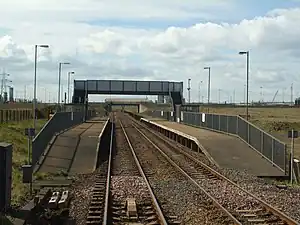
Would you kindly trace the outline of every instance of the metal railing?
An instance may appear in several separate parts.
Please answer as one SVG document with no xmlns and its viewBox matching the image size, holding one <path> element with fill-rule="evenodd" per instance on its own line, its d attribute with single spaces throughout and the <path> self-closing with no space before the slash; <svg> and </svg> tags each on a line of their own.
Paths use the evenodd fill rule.
<svg viewBox="0 0 300 225">
<path fill-rule="evenodd" d="M 237 136 L 243 141 L 248 144 L 251 148 L 255 150 L 275 166 L 287 174 L 288 172 L 287 163 L 287 159 L 286 144 L 282 142 L 276 138 L 239 116 L 231 115 L 209 114 L 196 113 L 190 112 L 181 112 L 181 116 L 180 121 L 185 124 L 207 129 Z M 152 114 L 153 117 L 158 117 L 173 121 L 173 117 L 172 112 L 153 111 Z"/>
</svg>

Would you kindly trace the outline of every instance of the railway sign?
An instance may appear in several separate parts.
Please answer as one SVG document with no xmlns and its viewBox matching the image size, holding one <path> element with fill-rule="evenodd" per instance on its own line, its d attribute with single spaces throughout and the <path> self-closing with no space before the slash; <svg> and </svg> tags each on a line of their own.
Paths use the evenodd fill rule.
<svg viewBox="0 0 300 225">
<path fill-rule="evenodd" d="M 30 137 L 34 137 L 35 135 L 35 129 L 33 128 L 25 128 L 25 135 Z"/>
<path fill-rule="evenodd" d="M 290 131 L 288 131 L 288 138 L 298 138 L 299 137 L 298 132 L 299 131 L 292 130 Z"/>
</svg>

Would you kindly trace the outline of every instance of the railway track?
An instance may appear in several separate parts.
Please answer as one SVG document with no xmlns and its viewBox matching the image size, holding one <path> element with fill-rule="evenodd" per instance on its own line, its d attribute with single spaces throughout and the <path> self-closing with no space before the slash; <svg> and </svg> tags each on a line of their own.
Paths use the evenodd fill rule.
<svg viewBox="0 0 300 225">
<path fill-rule="evenodd" d="M 132 126 L 150 143 L 164 156 L 167 161 L 171 164 L 212 200 L 215 205 L 232 221 L 232 224 L 286 224 L 291 225 L 300 224 L 279 210 L 273 207 L 246 190 L 236 184 L 209 166 L 194 157 L 185 151 L 177 147 L 175 143 L 166 138 L 159 135 L 149 128 L 132 119 Z"/>
<path fill-rule="evenodd" d="M 113 145 L 114 129 L 115 131 L 114 124 L 114 115 L 110 116 L 112 125 L 111 126 L 109 146 L 109 152 L 107 162 L 107 166 L 102 167 L 102 169 L 97 171 L 96 180 L 92 192 L 91 200 L 89 204 L 88 212 L 86 220 L 86 224 L 88 225 L 104 224 L 102 225 L 110 224 L 108 220 L 108 216 L 109 214 L 108 209 L 108 205 L 110 194 L 110 190 L 109 190 L 111 179 L 111 170 Z"/>
<path fill-rule="evenodd" d="M 133 223 L 137 225 L 142 224 L 156 225 L 179 224 L 175 221 L 171 220 L 175 218 L 167 218 L 172 221 L 167 221 L 154 194 L 137 156 L 126 131 L 121 121 L 116 121 L 114 114 L 112 117 L 113 124 L 111 129 L 110 142 L 110 147 L 107 167 L 103 170 L 98 172 L 91 199 L 86 220 L 86 224 L 124 224 Z M 123 163 L 130 164 L 135 163 L 135 167 L 138 172 L 138 177 L 136 172 L 131 167 L 131 175 L 129 172 L 121 175 L 131 177 L 135 179 L 141 178 L 143 183 L 147 190 L 147 195 L 144 195 L 143 200 L 139 199 L 134 196 L 129 196 L 121 201 L 119 199 L 115 199 L 112 195 L 112 185 L 114 177 L 113 169 L 118 166 L 113 164 L 113 159 L 115 151 L 114 148 L 114 136 L 116 129 L 124 135 L 126 142 L 122 144 L 128 147 L 122 151 L 127 150 L 131 154 L 132 160 L 129 159 L 127 151 L 127 156 Z"/>
</svg>

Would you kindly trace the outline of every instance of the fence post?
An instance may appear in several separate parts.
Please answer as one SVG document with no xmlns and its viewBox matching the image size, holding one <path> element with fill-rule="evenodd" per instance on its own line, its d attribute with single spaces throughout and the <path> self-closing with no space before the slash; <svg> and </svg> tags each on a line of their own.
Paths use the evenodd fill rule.
<svg viewBox="0 0 300 225">
<path fill-rule="evenodd" d="M 5 114 L 6 120 L 5 119 L 6 123 L 9 121 L 9 111 L 7 110 L 5 110 Z"/>
<path fill-rule="evenodd" d="M 221 120 L 220 122 L 221 118 L 221 115 L 217 115 L 219 116 L 219 131 L 221 131 Z"/>
<path fill-rule="evenodd" d="M 236 133 L 239 137 L 239 117 L 237 116 L 235 116 L 237 121 L 236 122 Z"/>
<path fill-rule="evenodd" d="M 249 125 L 248 121 L 246 121 L 247 125 L 247 141 L 248 139 L 247 143 L 250 144 L 250 123 Z"/>
<path fill-rule="evenodd" d="M 288 171 L 289 171 L 287 167 L 287 163 L 286 162 L 288 161 L 287 156 L 288 158 L 287 150 L 287 146 L 288 145 L 284 144 L 284 163 L 285 175 L 288 175 Z"/>
<path fill-rule="evenodd" d="M 264 149 L 264 134 L 261 130 L 260 132 L 261 138 L 261 152 L 263 155 Z"/>
<path fill-rule="evenodd" d="M 210 128 L 213 129 L 214 115 L 215 114 L 211 114 L 212 121 L 211 126 Z"/>
<path fill-rule="evenodd" d="M 229 132 L 229 116 L 226 115 L 226 127 L 227 129 L 226 130 L 228 134 Z"/>
<path fill-rule="evenodd" d="M 274 140 L 272 137 L 272 163 L 274 166 Z"/>
</svg>

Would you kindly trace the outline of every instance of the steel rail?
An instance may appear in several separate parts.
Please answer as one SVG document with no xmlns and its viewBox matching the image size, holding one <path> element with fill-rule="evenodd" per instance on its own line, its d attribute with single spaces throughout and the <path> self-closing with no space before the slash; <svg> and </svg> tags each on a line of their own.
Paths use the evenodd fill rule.
<svg viewBox="0 0 300 225">
<path fill-rule="evenodd" d="M 110 144 L 109 151 L 108 168 L 107 176 L 106 187 L 105 199 L 104 210 L 103 221 L 103 225 L 107 225 L 108 216 L 109 206 L 110 185 L 111 181 L 111 173 L 112 157 L 113 143 L 114 125 L 114 115 L 112 115 L 111 126 Z"/>
<path fill-rule="evenodd" d="M 298 225 L 299 223 L 284 213 L 272 206 L 266 202 L 240 186 L 215 170 L 204 163 L 197 159 L 196 159 L 188 153 L 175 147 L 175 146 L 176 145 L 166 138 L 161 136 L 157 134 L 149 128 L 142 124 L 135 122 L 137 121 L 131 120 L 135 123 L 141 126 L 146 129 L 154 135 L 160 139 L 166 142 L 173 147 L 177 151 L 183 154 L 191 160 L 196 163 L 200 166 L 213 174 L 219 178 L 224 180 L 236 187 L 240 190 L 244 192 L 256 200 L 261 203 L 264 208 L 280 218 L 282 220 L 288 225 Z"/>
<path fill-rule="evenodd" d="M 168 162 L 178 170 L 186 177 L 195 185 L 207 196 L 211 199 L 213 203 L 225 213 L 232 221 L 235 225 L 243 225 L 226 209 L 212 196 L 204 189 L 190 176 L 179 166 L 165 153 L 154 143 L 138 128 L 133 124 L 133 127 L 149 142 L 163 155 Z"/>
<path fill-rule="evenodd" d="M 120 124 L 126 139 L 129 146 L 131 150 L 131 152 L 133 156 L 138 169 L 146 184 L 148 189 L 151 196 L 151 199 L 156 210 L 157 214 L 159 220 L 161 225 L 168 225 L 168 224 L 164 216 L 156 198 L 151 187 L 147 178 L 137 157 L 137 156 L 125 129 L 120 119 L 119 122 Z"/>
</svg>

